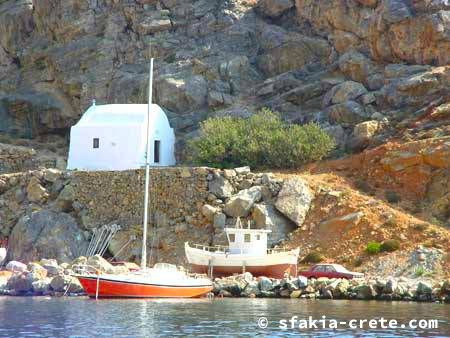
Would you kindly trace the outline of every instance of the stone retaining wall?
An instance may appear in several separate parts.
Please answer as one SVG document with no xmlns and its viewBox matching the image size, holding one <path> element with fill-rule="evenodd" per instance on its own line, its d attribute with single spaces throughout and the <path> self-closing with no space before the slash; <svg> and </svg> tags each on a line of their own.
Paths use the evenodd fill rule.
<svg viewBox="0 0 450 338">
<path fill-rule="evenodd" d="M 26 170 L 36 169 L 38 166 L 34 157 L 35 151 L 32 149 L 24 147 L 8 145 L 4 144 L 0 144 L 0 174 L 5 173 L 18 172 Z"/>
<path fill-rule="evenodd" d="M 17 173 L 32 170 L 37 170 L 41 168 L 65 168 L 65 161 L 61 158 L 54 155 L 53 156 L 49 155 L 43 156 L 38 154 L 33 148 L 0 143 L 0 174 Z"/>
<path fill-rule="evenodd" d="M 91 222 L 100 223 L 105 223 L 117 221 L 130 225 L 142 222 L 144 196 L 143 192 L 145 175 L 144 169 L 118 172 L 72 172 L 70 184 L 73 188 L 73 200 L 77 202 L 79 206 L 85 208 L 82 214 L 83 225 L 88 228 L 96 226 Z M 154 220 L 159 226 L 173 225 L 187 220 L 191 221 L 199 215 L 199 208 L 198 203 L 206 199 L 208 192 L 207 176 L 209 171 L 205 168 L 176 168 L 154 168 L 150 169 L 149 206 L 150 221 Z"/>
</svg>

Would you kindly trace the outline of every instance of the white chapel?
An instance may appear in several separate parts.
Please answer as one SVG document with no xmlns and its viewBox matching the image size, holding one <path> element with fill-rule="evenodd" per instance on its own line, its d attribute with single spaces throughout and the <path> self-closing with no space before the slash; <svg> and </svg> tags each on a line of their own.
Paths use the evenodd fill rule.
<svg viewBox="0 0 450 338">
<path fill-rule="evenodd" d="M 69 152 L 67 169 L 75 170 L 120 170 L 137 169 L 145 166 L 147 123 L 148 116 L 150 116 L 149 126 L 150 158 L 150 166 L 168 166 L 175 165 L 175 136 L 165 112 L 156 104 L 151 104 L 149 113 L 147 104 L 118 104 L 96 105 L 95 100 L 77 123 L 71 127 Z"/>
</svg>

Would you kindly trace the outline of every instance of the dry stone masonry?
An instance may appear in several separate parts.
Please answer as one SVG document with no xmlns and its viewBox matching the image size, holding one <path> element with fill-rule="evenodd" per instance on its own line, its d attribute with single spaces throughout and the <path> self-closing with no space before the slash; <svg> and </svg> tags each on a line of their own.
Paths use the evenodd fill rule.
<svg viewBox="0 0 450 338">
<path fill-rule="evenodd" d="M 93 229 L 112 223 L 120 224 L 122 228 L 110 243 L 109 252 L 113 256 L 120 252 L 120 258 L 126 260 L 139 260 L 141 248 L 144 170 L 105 172 L 60 171 L 55 169 L 44 169 L 0 176 L 1 187 L 0 196 L 1 237 L 7 237 L 10 241 L 9 258 L 27 262 L 42 258 L 52 258 L 67 262 L 85 253 Z M 269 173 L 252 173 L 249 167 L 222 170 L 203 167 L 174 167 L 170 168 L 154 168 L 150 170 L 149 243 L 151 250 L 160 259 L 179 264 L 185 264 L 184 241 L 208 244 L 225 244 L 224 226 L 233 226 L 239 216 L 245 224 L 249 220 L 254 227 L 271 229 L 270 245 L 274 245 L 285 239 L 288 234 L 302 224 L 313 197 L 306 183 L 301 179 L 284 181 Z"/>
</svg>

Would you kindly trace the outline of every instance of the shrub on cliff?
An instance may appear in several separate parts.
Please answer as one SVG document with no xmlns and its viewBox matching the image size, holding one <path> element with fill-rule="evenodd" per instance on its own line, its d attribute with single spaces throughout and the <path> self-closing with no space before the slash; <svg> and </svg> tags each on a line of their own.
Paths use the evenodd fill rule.
<svg viewBox="0 0 450 338">
<path fill-rule="evenodd" d="M 394 204 L 399 203 L 401 199 L 399 195 L 394 191 L 386 191 L 385 194 L 386 199 L 389 203 L 393 203 Z"/>
<path fill-rule="evenodd" d="M 371 255 L 375 255 L 379 253 L 381 249 L 381 244 L 377 242 L 371 241 L 367 244 L 366 248 L 366 252 Z"/>
<path fill-rule="evenodd" d="M 316 251 L 311 251 L 303 258 L 302 262 L 305 263 L 319 263 L 323 261 L 325 259 L 323 255 L 320 253 Z"/>
<path fill-rule="evenodd" d="M 400 243 L 398 240 L 392 239 L 391 239 L 384 241 L 381 245 L 380 249 L 382 250 L 380 251 L 391 252 L 398 250 L 400 247 Z"/>
<path fill-rule="evenodd" d="M 333 149 L 334 143 L 330 136 L 323 131 L 317 124 L 311 123 L 304 125 L 290 125 L 283 122 L 278 115 L 267 109 L 263 109 L 258 113 L 248 118 L 225 117 L 208 119 L 201 124 L 199 137 L 190 141 L 188 145 L 189 153 L 193 164 L 227 168 L 247 165 L 258 168 L 296 168 L 308 162 L 322 159 Z"/>
</svg>

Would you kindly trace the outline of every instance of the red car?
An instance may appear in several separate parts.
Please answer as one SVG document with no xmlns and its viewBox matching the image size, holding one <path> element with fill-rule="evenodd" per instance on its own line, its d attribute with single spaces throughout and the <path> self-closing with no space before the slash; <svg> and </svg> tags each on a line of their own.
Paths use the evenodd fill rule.
<svg viewBox="0 0 450 338">
<path fill-rule="evenodd" d="M 308 270 L 304 271 L 300 271 L 299 274 L 308 278 L 317 278 L 321 277 L 334 278 L 344 278 L 348 279 L 359 278 L 363 278 L 364 274 L 362 273 L 349 271 L 344 267 L 340 265 L 336 264 L 318 264 L 311 266 Z"/>
</svg>

